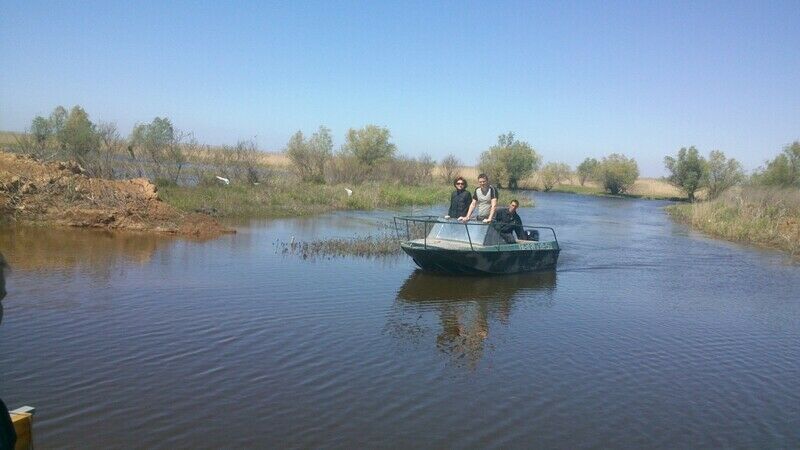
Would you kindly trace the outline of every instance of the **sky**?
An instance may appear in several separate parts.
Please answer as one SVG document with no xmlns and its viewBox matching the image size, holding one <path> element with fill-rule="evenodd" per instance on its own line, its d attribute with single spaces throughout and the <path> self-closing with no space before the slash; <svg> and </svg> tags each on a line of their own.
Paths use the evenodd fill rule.
<svg viewBox="0 0 800 450">
<path fill-rule="evenodd" d="M 81 105 L 95 122 L 115 122 L 125 135 L 136 124 L 167 116 L 178 129 L 193 132 L 199 141 L 210 144 L 232 144 L 241 139 L 254 139 L 262 150 L 280 151 L 294 132 L 313 133 L 321 124 L 331 128 L 337 148 L 348 129 L 373 124 L 388 127 L 399 153 L 409 156 L 430 155 L 437 160 L 451 153 L 470 165 L 506 131 L 531 144 L 546 162 L 566 162 L 574 167 L 585 158 L 620 153 L 636 158 L 643 176 L 664 176 L 663 158 L 693 144 L 704 154 L 719 149 L 752 171 L 800 136 L 800 1 L 773 2 L 589 1 L 570 2 L 370 1 L 278 2 L 0 1 L 0 130 L 24 131 L 36 115 L 48 115 L 56 105 Z"/>
</svg>

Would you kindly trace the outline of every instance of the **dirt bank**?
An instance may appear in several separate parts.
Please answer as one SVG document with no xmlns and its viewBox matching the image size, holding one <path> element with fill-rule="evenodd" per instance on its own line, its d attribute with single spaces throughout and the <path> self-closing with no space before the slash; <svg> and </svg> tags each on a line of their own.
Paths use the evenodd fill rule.
<svg viewBox="0 0 800 450">
<path fill-rule="evenodd" d="M 160 200 L 156 187 L 146 179 L 110 180 L 87 177 L 80 166 L 73 162 L 43 163 L 25 156 L 0 152 L 0 217 L 14 221 L 65 226 L 128 230 L 150 231 L 206 238 L 214 237 L 232 231 L 207 215 L 182 212 Z"/>
</svg>

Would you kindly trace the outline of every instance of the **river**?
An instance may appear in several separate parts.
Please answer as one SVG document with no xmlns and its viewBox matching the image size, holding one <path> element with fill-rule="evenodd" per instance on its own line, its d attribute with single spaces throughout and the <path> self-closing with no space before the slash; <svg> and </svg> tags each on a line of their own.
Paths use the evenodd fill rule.
<svg viewBox="0 0 800 450">
<path fill-rule="evenodd" d="M 36 406 L 35 437 L 36 448 L 420 447 L 424 448 L 597 447 L 707 448 L 712 447 L 797 448 L 800 444 L 800 269 L 780 253 L 710 239 L 672 222 L 662 209 L 664 202 L 585 197 L 567 194 L 535 194 L 536 207 L 520 210 L 524 223 L 554 226 L 562 248 L 557 273 L 475 278 L 437 276 L 418 272 L 409 258 L 305 258 L 281 252 L 277 242 L 380 233 L 392 212 L 339 212 L 317 217 L 238 223 L 238 233 L 203 242 L 149 235 L 23 228 L 0 230 L 0 249 L 12 263 L 0 326 L 0 396 L 11 406 Z"/>
</svg>

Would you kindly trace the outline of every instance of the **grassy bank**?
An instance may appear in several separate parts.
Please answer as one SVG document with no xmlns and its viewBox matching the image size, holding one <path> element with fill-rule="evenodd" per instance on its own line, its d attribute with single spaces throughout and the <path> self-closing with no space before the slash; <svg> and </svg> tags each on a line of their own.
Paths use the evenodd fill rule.
<svg viewBox="0 0 800 450">
<path fill-rule="evenodd" d="M 324 185 L 301 183 L 275 183 L 271 185 L 245 185 L 180 187 L 174 186 L 163 186 L 159 188 L 160 197 L 168 203 L 184 211 L 203 211 L 221 217 L 281 217 L 312 214 L 334 210 L 366 210 L 417 205 L 421 206 L 438 204 L 449 201 L 451 187 L 443 185 L 407 186 L 371 183 L 350 187 L 343 185 Z M 346 189 L 352 189 L 352 194 L 348 195 Z"/>
<path fill-rule="evenodd" d="M 796 257 L 800 255 L 800 192 L 796 189 L 780 189 L 745 187 L 730 190 L 715 200 L 691 204 L 674 205 L 667 207 L 668 213 L 678 220 L 684 222 L 701 231 L 710 235 L 734 241 L 747 243 L 784 250 Z"/>
<path fill-rule="evenodd" d="M 673 186 L 662 180 L 650 178 L 641 178 L 636 180 L 632 188 L 625 194 L 621 195 L 621 197 L 657 200 L 686 201 L 686 196 Z M 582 186 L 575 179 L 562 184 L 556 185 L 551 192 L 558 192 L 573 193 L 583 195 L 610 196 L 597 182 L 587 182 Z"/>
<path fill-rule="evenodd" d="M 326 185 L 302 183 L 287 180 L 287 183 L 275 183 L 271 185 L 218 185 L 189 187 L 169 185 L 159 187 L 159 195 L 164 201 L 181 210 L 189 212 L 199 211 L 219 217 L 283 217 L 314 214 L 334 210 L 367 210 L 413 206 L 426 206 L 449 203 L 452 187 L 435 183 L 417 186 L 409 186 L 387 183 L 367 183 L 360 185 Z M 530 207 L 534 204 L 526 195 L 520 194 L 518 198 L 522 207 Z M 504 206 L 517 193 L 506 191 L 500 204 Z M 352 189 L 352 194 L 348 196 L 347 189 Z"/>
</svg>

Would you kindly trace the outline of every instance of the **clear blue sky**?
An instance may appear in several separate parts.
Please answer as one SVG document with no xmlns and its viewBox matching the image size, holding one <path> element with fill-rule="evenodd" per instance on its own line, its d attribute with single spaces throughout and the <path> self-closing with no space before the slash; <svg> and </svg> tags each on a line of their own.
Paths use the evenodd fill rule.
<svg viewBox="0 0 800 450">
<path fill-rule="evenodd" d="M 57 105 L 82 105 L 94 121 L 114 121 L 125 134 L 135 123 L 166 115 L 178 128 L 194 132 L 200 141 L 217 144 L 255 137 L 262 150 L 280 150 L 295 130 L 311 133 L 321 124 L 331 127 L 338 147 L 347 129 L 371 123 L 389 127 L 401 153 L 413 156 L 426 152 L 437 159 L 452 152 L 471 165 L 501 132 L 510 130 L 533 145 L 546 161 L 580 162 L 584 157 L 620 152 L 637 158 L 643 176 L 663 175 L 663 157 L 691 144 L 705 153 L 719 148 L 752 170 L 800 136 L 800 2 L 516 2 L 278 2 L 44 2 L 0 0 L 0 129 L 22 131 L 36 114 L 46 115 Z"/>
</svg>

